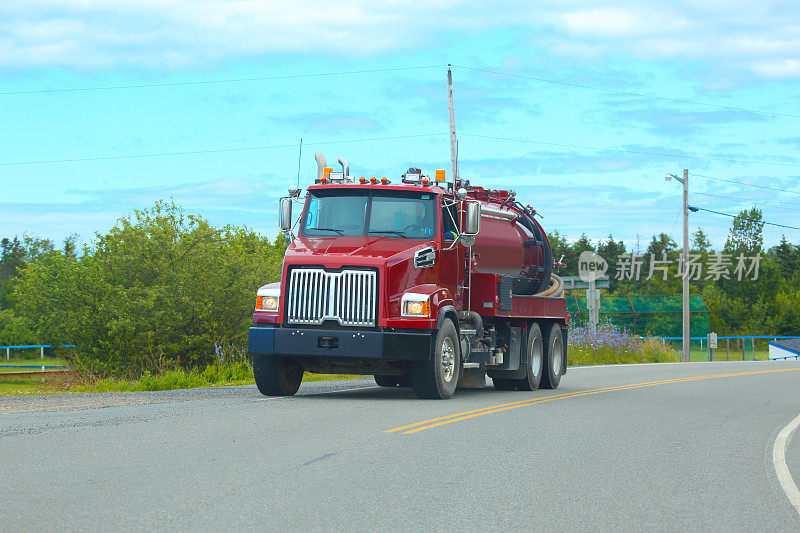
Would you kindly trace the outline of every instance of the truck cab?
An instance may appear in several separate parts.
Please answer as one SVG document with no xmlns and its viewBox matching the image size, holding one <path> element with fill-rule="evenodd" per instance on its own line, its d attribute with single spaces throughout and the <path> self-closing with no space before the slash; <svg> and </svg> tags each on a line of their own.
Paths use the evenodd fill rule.
<svg viewBox="0 0 800 533">
<path fill-rule="evenodd" d="M 451 398 L 458 384 L 485 383 L 486 372 L 495 372 L 495 386 L 506 389 L 527 379 L 529 389 L 539 385 L 546 366 L 545 334 L 533 332 L 536 353 L 529 356 L 525 345 L 532 330 L 526 317 L 503 317 L 497 284 L 514 288 L 513 280 L 498 280 L 498 274 L 473 272 L 480 261 L 472 250 L 480 232 L 482 201 L 469 195 L 468 183 L 446 183 L 443 170 L 431 178 L 411 167 L 396 184 L 385 178 L 350 178 L 345 163 L 341 173 L 333 173 L 318 153 L 319 177 L 302 198 L 296 189 L 280 201 L 281 229 L 294 237 L 285 254 L 280 282 L 260 287 L 248 343 L 258 390 L 267 395 L 292 395 L 298 390 L 304 371 L 319 373 L 344 373 L 373 375 L 380 386 L 410 386 L 423 398 Z M 549 338 L 556 334 L 559 354 L 547 385 L 555 385 L 566 367 L 566 307 L 551 306 L 549 316 L 541 317 Z M 299 219 L 292 219 L 292 205 L 303 205 Z M 532 379 L 527 373 L 533 359 Z"/>
</svg>

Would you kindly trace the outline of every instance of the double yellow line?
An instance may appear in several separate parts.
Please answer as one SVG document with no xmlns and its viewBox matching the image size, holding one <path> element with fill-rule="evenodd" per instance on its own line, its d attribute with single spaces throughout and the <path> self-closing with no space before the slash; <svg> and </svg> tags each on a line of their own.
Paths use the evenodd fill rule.
<svg viewBox="0 0 800 533">
<path fill-rule="evenodd" d="M 721 378 L 781 372 L 800 371 L 800 368 L 790 368 L 786 369 L 777 369 L 698 376 L 625 385 L 554 395 L 536 399 L 531 399 L 472 410 L 423 421 L 383 431 L 389 433 L 401 432 L 405 434 L 411 434 L 441 426 L 477 417 L 532 405 L 563 399 L 609 392 L 656 386 L 660 385 Z"/>
</svg>

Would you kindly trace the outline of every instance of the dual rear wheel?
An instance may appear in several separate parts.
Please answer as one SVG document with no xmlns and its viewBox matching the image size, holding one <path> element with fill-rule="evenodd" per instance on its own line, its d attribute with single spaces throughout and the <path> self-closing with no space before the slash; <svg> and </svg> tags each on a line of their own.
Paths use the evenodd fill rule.
<svg viewBox="0 0 800 533">
<path fill-rule="evenodd" d="M 500 390 L 510 390 L 533 391 L 539 388 L 548 389 L 558 389 L 563 368 L 563 337 L 560 326 L 556 324 L 546 327 L 544 336 L 539 323 L 531 323 L 528 329 L 526 348 L 523 358 L 523 362 L 525 369 L 525 377 L 519 379 L 499 378 L 493 378 L 494 388 Z"/>
</svg>

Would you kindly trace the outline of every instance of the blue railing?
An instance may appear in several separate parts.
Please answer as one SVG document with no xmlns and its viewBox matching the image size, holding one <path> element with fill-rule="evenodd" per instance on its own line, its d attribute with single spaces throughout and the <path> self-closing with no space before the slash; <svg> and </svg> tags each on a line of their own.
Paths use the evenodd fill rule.
<svg viewBox="0 0 800 533">
<path fill-rule="evenodd" d="M 10 345 L 8 346 L 0 346 L 0 349 L 6 349 L 6 357 L 7 361 L 10 360 L 10 349 L 39 349 L 41 359 L 44 359 L 44 348 L 74 348 L 76 345 Z"/>
<path fill-rule="evenodd" d="M 717 354 L 725 353 L 725 359 L 728 360 L 731 353 L 736 353 L 731 351 L 730 340 L 742 341 L 740 345 L 740 349 L 733 348 L 742 353 L 742 361 L 747 360 L 747 351 L 754 362 L 756 359 L 756 350 L 755 348 L 757 340 L 770 340 L 775 341 L 793 339 L 800 339 L 800 336 L 760 335 L 739 335 L 737 336 L 717 336 L 718 344 L 714 354 L 708 349 L 707 344 L 708 338 L 705 336 L 698 336 L 690 337 L 690 341 L 699 341 L 701 351 L 708 351 L 708 361 L 717 359 Z M 673 341 L 681 341 L 683 338 L 678 336 L 670 337 L 642 337 L 650 340 Z M 724 350 L 718 341 L 726 341 Z M 793 355 L 788 357 L 780 357 L 775 359 L 787 359 L 795 357 Z"/>
</svg>

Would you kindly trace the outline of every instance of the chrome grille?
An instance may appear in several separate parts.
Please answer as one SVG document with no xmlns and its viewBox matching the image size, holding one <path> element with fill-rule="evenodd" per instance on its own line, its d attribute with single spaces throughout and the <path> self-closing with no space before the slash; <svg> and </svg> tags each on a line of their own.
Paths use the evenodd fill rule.
<svg viewBox="0 0 800 533">
<path fill-rule="evenodd" d="M 346 270 L 339 272 L 330 272 L 317 268 L 295 268 L 290 271 L 287 299 L 287 322 L 294 324 L 308 324 L 319 325 L 328 320 L 335 320 L 345 326 L 375 326 L 377 311 L 376 306 L 377 284 L 377 276 L 375 271 L 356 270 Z"/>
</svg>

